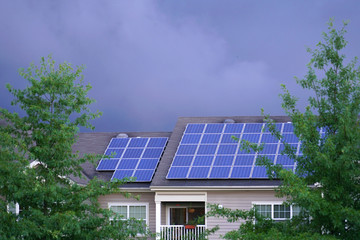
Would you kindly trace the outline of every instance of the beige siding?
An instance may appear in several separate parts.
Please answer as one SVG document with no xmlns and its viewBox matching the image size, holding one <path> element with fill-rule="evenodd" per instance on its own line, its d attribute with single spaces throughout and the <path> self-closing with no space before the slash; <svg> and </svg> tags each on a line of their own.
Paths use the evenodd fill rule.
<svg viewBox="0 0 360 240">
<path fill-rule="evenodd" d="M 137 195 L 140 197 L 139 200 L 137 200 L 133 198 L 125 198 L 123 195 L 119 194 L 115 194 L 103 196 L 102 195 L 99 199 L 100 206 L 103 208 L 108 208 L 108 203 L 132 203 L 130 202 L 137 203 L 148 203 L 149 206 L 148 211 L 148 220 L 149 228 L 151 232 L 155 232 L 156 230 L 156 225 L 155 227 L 156 222 L 155 217 L 156 219 L 155 212 L 155 203 L 154 201 L 155 193 L 151 192 L 146 192 L 148 193 L 133 193 L 133 195 Z"/>
<path fill-rule="evenodd" d="M 244 209 L 249 210 L 252 206 L 252 202 L 259 201 L 278 201 L 281 199 L 274 197 L 274 191 L 270 190 L 245 190 L 243 191 L 214 191 L 208 192 L 207 199 L 208 203 L 215 204 L 221 204 L 224 208 L 237 209 Z M 207 225 L 208 229 L 219 225 L 220 229 L 215 234 L 210 236 L 209 239 L 213 240 L 220 239 L 220 235 L 224 235 L 225 233 L 238 228 L 239 226 L 239 222 L 235 223 L 231 223 L 227 222 L 225 218 L 218 218 L 212 217 L 207 219 Z"/>
<path fill-rule="evenodd" d="M 207 191 L 207 202 L 212 203 L 221 204 L 224 208 L 239 209 L 250 209 L 252 206 L 252 202 L 267 201 L 279 201 L 279 199 L 274 196 L 274 191 L 270 190 L 239 190 L 235 191 Z M 149 220 L 149 227 L 152 232 L 156 231 L 155 201 L 154 203 L 155 193 L 151 192 L 147 192 L 145 193 L 134 193 L 134 195 L 139 195 L 140 199 L 139 201 L 132 198 L 126 198 L 120 194 L 109 195 L 100 197 L 99 200 L 101 207 L 108 208 L 108 203 L 128 203 L 132 202 L 137 203 L 148 203 L 149 205 L 148 212 Z M 220 239 L 220 235 L 223 235 L 227 232 L 238 228 L 240 223 L 229 223 L 224 219 L 211 217 L 206 220 L 207 227 L 211 228 L 219 224 L 220 228 L 215 234 L 210 236 L 208 240 Z M 161 224 L 166 224 L 166 205 L 169 203 L 161 203 Z"/>
</svg>

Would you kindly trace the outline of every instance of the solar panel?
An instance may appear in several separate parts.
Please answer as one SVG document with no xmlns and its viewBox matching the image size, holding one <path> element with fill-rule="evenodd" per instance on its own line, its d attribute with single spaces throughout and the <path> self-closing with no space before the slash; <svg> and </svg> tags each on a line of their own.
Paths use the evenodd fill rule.
<svg viewBox="0 0 360 240">
<path fill-rule="evenodd" d="M 247 179 L 252 178 L 257 179 L 268 178 L 265 167 L 256 165 L 256 160 L 265 157 L 275 164 L 280 164 L 285 168 L 294 171 L 296 163 L 288 157 L 282 154 L 284 147 L 280 140 L 270 134 L 269 130 L 264 123 L 213 123 L 209 124 L 201 123 L 196 124 L 189 124 L 187 125 L 169 171 L 167 175 L 167 179 Z M 299 140 L 293 132 L 293 127 L 291 123 L 276 123 L 275 127 L 283 136 L 283 140 L 288 143 L 295 151 L 299 155 L 301 155 L 300 143 Z M 245 140 L 263 147 L 261 151 L 255 152 L 251 149 L 241 150 L 241 140 Z"/>
<path fill-rule="evenodd" d="M 181 143 L 186 144 L 195 144 L 199 143 L 201 136 L 201 134 L 185 134 L 182 139 Z"/>
<path fill-rule="evenodd" d="M 192 167 L 190 170 L 190 172 L 188 178 L 207 178 L 208 176 L 209 170 L 210 172 L 210 167 Z"/>
<path fill-rule="evenodd" d="M 171 167 L 167 176 L 171 179 L 171 178 L 176 179 L 181 179 L 186 178 L 188 173 L 189 169 L 188 167 L 178 167 L 172 166 L 174 167 Z"/>
<path fill-rule="evenodd" d="M 229 176 L 229 172 L 230 174 L 231 167 L 213 167 L 211 171 L 209 179 L 210 178 L 228 178 Z"/>
<path fill-rule="evenodd" d="M 218 155 L 220 156 L 216 156 L 214 163 L 214 166 L 231 166 L 233 165 L 234 157 L 233 155 L 228 156 L 224 156 Z"/>
<path fill-rule="evenodd" d="M 113 171 L 113 175 L 111 179 L 121 179 L 127 177 L 135 177 L 137 182 L 150 182 L 152 178 L 161 156 L 167 142 L 167 138 L 151 138 L 146 137 L 142 138 L 112 138 L 105 152 L 96 169 L 98 171 Z"/>
<path fill-rule="evenodd" d="M 193 162 L 193 166 L 211 166 L 214 158 L 214 156 L 210 155 L 207 155 L 203 156 L 196 156 Z M 191 161 L 189 165 L 190 167 L 191 163 Z"/>
<path fill-rule="evenodd" d="M 198 148 L 197 154 L 202 155 L 204 155 L 215 154 L 217 147 L 217 145 L 199 145 L 199 150 Z"/>
<path fill-rule="evenodd" d="M 202 133 L 204 128 L 205 128 L 205 124 L 191 124 L 190 126 L 189 124 L 189 128 L 188 126 L 185 132 L 188 133 Z"/>
<path fill-rule="evenodd" d="M 99 164 L 97 168 L 97 170 L 104 170 L 102 171 L 111 170 L 115 170 L 117 165 L 119 161 L 119 159 L 102 159 Z"/>
<path fill-rule="evenodd" d="M 222 133 L 224 126 L 224 124 L 207 124 L 207 125 L 205 129 L 205 133 Z"/>
<path fill-rule="evenodd" d="M 209 144 L 214 143 L 212 144 L 216 143 L 214 144 L 218 143 L 221 136 L 220 134 L 204 134 L 202 138 L 201 143 Z"/>
<path fill-rule="evenodd" d="M 176 156 L 173 161 L 173 166 L 190 166 L 193 160 L 193 156 Z"/>
<path fill-rule="evenodd" d="M 266 173 L 266 168 L 262 166 L 254 166 L 252 176 L 250 177 L 255 178 L 268 178 L 267 174 Z"/>
<path fill-rule="evenodd" d="M 251 174 L 252 167 L 233 167 L 232 174 L 231 172 L 231 177 L 229 178 L 250 178 L 250 174 Z"/>
</svg>

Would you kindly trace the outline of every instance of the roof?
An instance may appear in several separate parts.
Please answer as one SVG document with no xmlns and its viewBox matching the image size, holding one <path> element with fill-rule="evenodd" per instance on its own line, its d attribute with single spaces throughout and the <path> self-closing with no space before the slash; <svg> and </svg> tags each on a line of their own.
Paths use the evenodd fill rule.
<svg viewBox="0 0 360 240">
<path fill-rule="evenodd" d="M 94 154 L 103 155 L 111 139 L 116 137 L 119 133 L 126 133 L 130 138 L 137 137 L 167 137 L 169 139 L 154 175 L 152 182 L 135 182 L 126 184 L 122 187 L 129 188 L 139 188 L 143 189 L 156 188 L 181 188 L 185 186 L 190 188 L 239 187 L 259 187 L 276 186 L 280 184 L 280 180 L 258 179 L 170 179 L 166 179 L 166 177 L 178 147 L 187 124 L 192 123 L 224 123 L 224 120 L 231 119 L 238 123 L 264 123 L 264 117 L 260 116 L 224 116 L 222 117 L 180 117 L 177 122 L 172 132 L 101 132 L 79 133 L 77 141 L 73 147 L 73 151 L 79 153 L 79 157 L 85 154 Z M 114 172 L 96 171 L 97 164 L 100 160 L 100 157 L 95 164 L 88 162 L 81 164 L 83 178 L 69 176 L 72 180 L 80 184 L 87 184 L 90 179 L 97 178 L 109 182 Z M 290 118 L 286 116 L 273 116 L 270 118 L 277 122 L 289 122 Z M 4 121 L 0 120 L 0 125 L 4 125 Z"/>
<path fill-rule="evenodd" d="M 78 135 L 78 139 L 76 143 L 73 147 L 73 151 L 79 153 L 79 156 L 83 156 L 85 154 L 96 154 L 103 155 L 111 139 L 116 137 L 118 134 L 123 133 L 127 134 L 130 137 L 170 137 L 171 132 L 92 132 L 90 133 L 81 133 Z M 95 177 L 102 180 L 109 182 L 114 172 L 102 172 L 96 171 L 96 163 L 95 165 L 89 162 L 87 162 L 81 165 L 83 169 L 82 172 L 85 178 L 77 178 L 71 177 L 71 179 L 81 184 L 85 184 L 91 179 Z M 125 187 L 149 188 L 150 183 L 142 183 L 131 183 L 124 186 Z M 98 163 L 100 159 L 96 162 Z"/>
<path fill-rule="evenodd" d="M 183 186 L 192 187 L 223 187 L 227 186 L 233 187 L 237 186 L 241 187 L 246 186 L 252 187 L 263 186 L 270 186 L 279 185 L 279 180 L 259 179 L 222 179 L 200 180 L 191 180 L 187 179 L 179 180 L 170 180 L 166 179 L 166 176 L 170 167 L 183 134 L 188 123 L 223 123 L 227 119 L 231 119 L 238 123 L 264 123 L 264 117 L 260 116 L 225 116 L 223 117 L 180 117 L 177 122 L 172 133 L 164 152 L 151 184 L 151 188 L 162 187 L 179 187 Z M 289 122 L 291 118 L 284 116 L 273 116 L 272 119 L 276 122 Z"/>
<path fill-rule="evenodd" d="M 154 175 L 151 183 L 147 183 L 139 182 L 126 184 L 124 187 L 131 188 L 176 188 L 185 186 L 191 188 L 231 187 L 256 187 L 277 186 L 280 182 L 277 180 L 261 179 L 231 179 L 191 180 L 187 179 L 175 180 L 174 179 L 168 180 L 166 177 L 187 124 L 192 123 L 223 123 L 227 119 L 231 119 L 238 123 L 260 123 L 264 122 L 264 117 L 258 116 L 225 116 L 221 117 L 180 117 L 177 122 L 172 132 L 109 132 L 81 133 L 79 134 L 77 143 L 73 146 L 73 150 L 79 152 L 80 156 L 84 154 L 90 153 L 102 155 L 105 151 L 111 139 L 115 137 L 120 133 L 125 133 L 130 137 L 168 137 L 169 139 Z M 81 179 L 72 177 L 73 180 L 81 184 L 85 184 L 91 179 L 96 177 L 105 181 L 110 181 L 113 172 L 102 172 L 96 171 L 96 165 L 88 162 L 82 165 L 84 178 Z M 283 116 L 273 116 L 272 119 L 276 122 L 288 122 L 291 118 Z"/>
</svg>

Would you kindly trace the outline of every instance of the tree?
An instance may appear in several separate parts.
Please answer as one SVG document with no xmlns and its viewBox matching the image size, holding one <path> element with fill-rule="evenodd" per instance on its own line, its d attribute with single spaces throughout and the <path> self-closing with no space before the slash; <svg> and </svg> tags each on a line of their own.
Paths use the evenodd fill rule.
<svg viewBox="0 0 360 240">
<path fill-rule="evenodd" d="M 286 197 L 287 203 L 300 206 L 303 210 L 302 216 L 289 222 L 280 223 L 271 223 L 262 232 L 251 219 L 252 215 L 248 211 L 242 212 L 225 212 L 213 206 L 212 215 L 227 217 L 234 216 L 244 219 L 243 214 L 247 214 L 245 218 L 249 227 L 241 227 L 234 239 L 264 239 L 255 237 L 254 232 L 259 231 L 266 236 L 275 232 L 280 233 L 289 239 L 295 239 L 300 234 L 308 234 L 314 239 L 326 238 L 349 239 L 358 239 L 360 234 L 360 186 L 359 182 L 360 172 L 360 123 L 359 119 L 360 109 L 360 69 L 357 65 L 357 58 L 347 63 L 342 52 L 347 43 L 344 37 L 347 23 L 339 30 L 333 26 L 333 21 L 330 19 L 328 33 L 323 33 L 323 41 L 319 42 L 315 50 L 307 49 L 312 56 L 308 66 L 308 74 L 302 79 L 296 79 L 298 84 L 304 89 L 310 90 L 314 93 L 309 99 L 305 111 L 301 112 L 297 107 L 297 98 L 291 95 L 284 85 L 283 87 L 284 93 L 280 95 L 283 101 L 282 106 L 292 121 L 295 133 L 302 142 L 302 156 L 296 156 L 292 148 L 288 145 L 283 152 L 298 162 L 296 173 L 283 169 L 278 165 L 271 165 L 266 159 L 262 159 L 259 164 L 266 166 L 270 174 L 275 173 L 278 178 L 282 180 L 282 184 L 277 190 L 277 196 Z M 266 116 L 268 127 L 275 136 L 281 138 L 269 116 Z M 320 134 L 320 128 L 326 133 Z M 255 148 L 259 146 L 249 146 Z"/>
<path fill-rule="evenodd" d="M 70 180 L 69 176 L 82 177 L 80 164 L 89 161 L 93 161 L 99 156 L 89 156 L 80 157 L 72 151 L 72 145 L 77 141 L 77 135 L 80 126 L 93 129 L 89 121 L 99 116 L 100 112 L 92 113 L 88 107 L 94 100 L 88 98 L 87 94 L 91 87 L 83 84 L 82 67 L 78 67 L 74 70 L 69 63 L 59 64 L 57 68 L 54 61 L 50 56 L 46 59 L 42 58 L 39 66 L 32 65 L 26 70 L 20 68 L 20 75 L 26 79 L 30 84 L 26 89 L 22 90 L 13 89 L 9 84 L 7 87 L 14 97 L 12 104 L 17 105 L 25 112 L 25 116 L 21 117 L 16 113 L 12 113 L 0 107 L 0 118 L 5 119 L 8 125 L 0 127 L 0 197 L 0 239 L 127 239 L 140 233 L 147 234 L 142 221 L 133 220 L 119 220 L 110 210 L 100 208 L 98 201 L 98 196 L 120 192 L 119 187 L 123 181 L 105 182 L 95 179 L 90 180 L 86 186 L 81 186 Z M 7 206 L 12 203 L 18 203 L 22 211 L 17 215 L 7 211 Z M 36 167 L 29 167 L 30 163 L 37 162 Z"/>
</svg>

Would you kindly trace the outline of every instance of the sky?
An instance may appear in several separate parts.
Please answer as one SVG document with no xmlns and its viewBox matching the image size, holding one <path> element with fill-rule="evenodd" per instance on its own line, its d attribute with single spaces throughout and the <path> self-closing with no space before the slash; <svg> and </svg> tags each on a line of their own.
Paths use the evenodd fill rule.
<svg viewBox="0 0 360 240">
<path fill-rule="evenodd" d="M 295 76 L 302 78 L 307 73 L 306 65 L 311 57 L 306 51 L 307 47 L 313 48 L 321 39 L 321 33 L 327 30 L 327 22 L 334 17 L 336 26 L 341 26 L 344 19 L 350 21 L 346 38 L 350 42 L 345 52 L 349 59 L 360 55 L 360 14 L 360 1 L 354 0 L 280 1 L 224 0 L 142 1 L 124 0 L 120 1 L 70 0 L 57 1 L 39 0 L 0 0 L 0 107 L 19 112 L 17 106 L 11 106 L 12 97 L 4 85 L 9 82 L 14 88 L 25 88 L 28 84 L 18 73 L 18 68 L 27 68 L 31 62 L 38 64 L 41 58 L 51 54 L 57 63 L 70 62 L 74 66 L 85 65 L 84 80 L 93 86 L 88 95 L 96 100 L 90 109 L 102 111 L 103 115 L 92 122 L 95 126 L 95 131 L 172 131 L 178 117 L 219 116 L 255 116 L 261 114 L 261 107 L 269 115 L 284 115 L 280 101 L 281 84 L 285 84 L 292 94 L 299 97 L 299 109 L 304 108 L 309 94 L 296 85 Z"/>
</svg>

